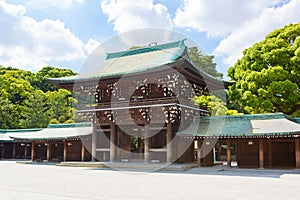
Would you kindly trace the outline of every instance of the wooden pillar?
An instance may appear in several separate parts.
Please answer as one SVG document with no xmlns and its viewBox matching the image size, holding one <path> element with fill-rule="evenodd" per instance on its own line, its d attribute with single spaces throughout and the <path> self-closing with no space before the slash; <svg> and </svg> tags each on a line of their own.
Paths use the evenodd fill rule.
<svg viewBox="0 0 300 200">
<path fill-rule="evenodd" d="M 48 162 L 51 161 L 51 153 L 52 155 L 51 150 L 52 150 L 51 147 L 51 143 L 49 143 L 51 142 L 47 143 L 47 160 Z"/>
<path fill-rule="evenodd" d="M 300 150 L 299 137 L 296 137 L 295 140 L 295 154 L 296 164 L 296 168 L 300 168 Z"/>
<path fill-rule="evenodd" d="M 12 155 L 13 153 L 12 158 L 15 159 L 16 157 L 16 143 L 13 143 L 13 150 Z"/>
<path fill-rule="evenodd" d="M 110 140 L 110 162 L 114 162 L 116 157 L 115 152 L 116 154 L 115 143 L 116 137 L 116 133 L 115 124 L 113 123 L 111 123 L 111 127 Z"/>
<path fill-rule="evenodd" d="M 35 141 L 32 141 L 32 142 L 31 146 L 32 144 L 31 149 L 31 160 L 34 161 L 35 159 Z"/>
<path fill-rule="evenodd" d="M 138 129 L 139 133 L 138 134 L 138 148 L 139 158 L 142 159 L 142 142 L 141 133 L 141 129 Z"/>
<path fill-rule="evenodd" d="M 97 140 L 96 125 L 94 122 L 93 126 L 92 141 L 92 153 L 91 151 L 92 161 L 95 162 L 96 160 L 96 156 Z"/>
<path fill-rule="evenodd" d="M 1 150 L 2 148 L 1 154 L 1 158 L 4 158 L 5 156 L 5 144 L 3 143 L 1 143 L 2 147 Z"/>
<path fill-rule="evenodd" d="M 259 139 L 259 168 L 264 168 L 264 143 L 263 139 Z"/>
<path fill-rule="evenodd" d="M 167 163 L 171 163 L 172 161 L 173 156 L 172 152 L 173 154 L 172 141 L 172 123 L 169 121 L 167 124 L 167 141 L 166 139 L 167 143 Z"/>
<path fill-rule="evenodd" d="M 268 141 L 268 148 L 269 146 L 268 151 L 268 163 L 269 167 L 272 167 L 272 143 L 270 138 Z"/>
<path fill-rule="evenodd" d="M 200 167 L 201 165 L 201 156 L 202 158 L 201 151 L 202 143 L 201 139 L 198 138 L 197 141 L 197 162 Z"/>
<path fill-rule="evenodd" d="M 230 139 L 228 139 L 226 140 L 227 148 L 227 167 L 231 167 L 231 159 L 232 161 L 231 156 L 231 143 Z"/>
<path fill-rule="evenodd" d="M 66 162 L 67 160 L 67 143 L 68 142 L 64 141 L 64 145 L 63 154 L 63 161 Z"/>
<path fill-rule="evenodd" d="M 25 142 L 24 151 L 24 159 L 26 160 L 28 155 L 27 154 L 27 144 Z"/>
<path fill-rule="evenodd" d="M 85 161 L 85 157 L 86 151 L 85 146 L 83 142 L 81 142 L 81 161 L 84 162 Z"/>
<path fill-rule="evenodd" d="M 150 145 L 149 130 L 148 123 L 145 123 L 144 132 L 145 137 L 144 138 L 144 160 L 145 162 L 149 162 L 150 160 Z"/>
</svg>

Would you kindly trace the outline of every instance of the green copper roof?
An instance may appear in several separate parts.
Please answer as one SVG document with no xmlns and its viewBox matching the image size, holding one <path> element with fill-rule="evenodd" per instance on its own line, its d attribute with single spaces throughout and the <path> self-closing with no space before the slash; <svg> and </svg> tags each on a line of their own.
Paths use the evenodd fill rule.
<svg viewBox="0 0 300 200">
<path fill-rule="evenodd" d="M 49 123 L 48 128 L 68 128 L 83 127 L 88 127 L 92 126 L 92 123 L 88 122 L 82 122 L 84 123 L 79 123 L 63 124 L 50 124 Z"/>
<path fill-rule="evenodd" d="M 298 134 L 300 135 L 300 125 L 296 123 L 294 119 L 282 113 L 273 113 L 271 114 L 265 114 L 243 115 L 234 116 L 206 117 L 200 117 L 197 119 L 195 119 L 194 132 L 190 130 L 179 133 L 183 136 L 215 137 L 252 137 L 275 136 L 280 136 Z M 191 135 L 192 132 L 195 135 Z"/>
<path fill-rule="evenodd" d="M 24 140 L 47 140 L 64 139 L 73 138 L 81 136 L 88 135 L 92 133 L 92 125 L 89 121 L 84 123 L 62 124 L 51 124 L 47 127 L 49 128 L 39 129 L 21 129 L 9 130 L 5 130 L 6 132 L 2 130 L 4 134 L 1 134 L 0 135 L 0 141 L 13 141 L 13 139 Z"/>
<path fill-rule="evenodd" d="M 160 67 L 163 65 L 169 64 L 174 62 L 181 57 L 184 52 L 186 48 L 184 41 L 185 40 L 181 40 L 176 42 L 153 46 L 147 47 L 131 50 L 113 53 L 107 53 L 105 63 L 104 61 L 104 66 L 95 67 L 96 71 L 88 73 L 90 75 L 82 75 L 66 77 L 58 78 L 49 78 L 50 81 L 55 82 L 73 82 L 77 80 L 94 79 L 107 77 L 120 76 L 127 74 L 137 73 L 142 72 L 146 72 Z"/>
<path fill-rule="evenodd" d="M 110 59 L 119 58 L 121 57 L 135 55 L 140 54 L 157 51 L 169 49 L 175 48 L 179 47 L 181 49 L 185 48 L 184 41 L 185 40 L 181 40 L 175 42 L 164 44 L 152 46 L 149 46 L 136 49 L 124 51 L 111 53 L 107 53 L 106 59 L 108 60 Z"/>
<path fill-rule="evenodd" d="M 20 134 L 29 132 L 33 132 L 42 130 L 42 128 L 36 128 L 34 129 L 0 129 L 0 141 L 5 142 L 9 142 L 14 140 L 10 138 L 11 133 L 12 134 Z"/>
</svg>

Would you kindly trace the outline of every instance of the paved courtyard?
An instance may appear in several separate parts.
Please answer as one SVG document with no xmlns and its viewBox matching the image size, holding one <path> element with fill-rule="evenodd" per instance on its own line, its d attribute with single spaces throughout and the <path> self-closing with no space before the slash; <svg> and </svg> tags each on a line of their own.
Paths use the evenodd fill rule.
<svg viewBox="0 0 300 200">
<path fill-rule="evenodd" d="M 238 169 L 228 169 L 220 167 L 208 168 L 195 168 L 185 172 L 157 172 L 151 173 L 147 172 L 119 171 L 107 169 L 80 168 L 70 167 L 59 167 L 52 165 L 17 164 L 11 161 L 0 161 L 0 199 L 7 200 L 19 199 L 26 200 L 44 199 L 65 200 L 105 199 L 109 200 L 122 199 L 152 199 L 216 199 L 260 199 L 264 200 L 279 199 L 299 199 L 300 193 L 299 187 L 300 183 L 300 170 L 266 170 L 246 169 L 242 170 Z"/>
</svg>

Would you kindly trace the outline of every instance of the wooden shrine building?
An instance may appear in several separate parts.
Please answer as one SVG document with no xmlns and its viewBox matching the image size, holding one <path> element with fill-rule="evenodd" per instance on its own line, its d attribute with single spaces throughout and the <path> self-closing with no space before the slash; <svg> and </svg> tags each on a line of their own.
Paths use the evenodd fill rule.
<svg viewBox="0 0 300 200">
<path fill-rule="evenodd" d="M 89 75 L 48 79 L 58 87 L 68 89 L 79 95 L 79 99 L 92 99 L 80 105 L 78 113 L 86 119 L 90 119 L 94 124 L 94 129 L 91 146 L 88 147 L 94 160 L 103 161 L 139 161 L 167 163 L 176 162 L 191 162 L 193 158 L 187 155 L 185 151 L 180 149 L 189 148 L 188 139 L 177 137 L 177 132 L 187 129 L 193 121 L 194 116 L 209 114 L 206 110 L 196 107 L 191 100 L 196 94 L 208 94 L 212 91 L 225 89 L 230 83 L 210 76 L 203 72 L 193 65 L 187 53 L 187 48 L 183 40 L 176 42 L 114 53 L 107 53 L 104 66 L 97 66 L 95 72 Z"/>
</svg>

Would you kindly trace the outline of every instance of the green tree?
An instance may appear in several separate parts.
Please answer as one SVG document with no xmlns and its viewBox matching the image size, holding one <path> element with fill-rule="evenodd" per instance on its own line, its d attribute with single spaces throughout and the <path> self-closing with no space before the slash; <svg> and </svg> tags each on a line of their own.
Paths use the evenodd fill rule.
<svg viewBox="0 0 300 200">
<path fill-rule="evenodd" d="M 281 29 L 275 30 L 266 36 L 264 40 L 243 51 L 244 56 L 233 65 L 228 71 L 228 76 L 236 83 L 229 88 L 229 92 L 230 100 L 233 105 L 250 113 L 284 112 L 289 115 L 299 115 L 300 103 L 300 93 L 299 89 L 300 79 L 300 23 L 288 25 Z"/>
<path fill-rule="evenodd" d="M 71 76 L 77 75 L 72 70 L 66 69 L 61 69 L 49 66 L 43 68 L 36 73 L 36 78 L 37 76 L 36 82 L 33 83 L 34 86 L 40 89 L 45 92 L 52 91 L 57 91 L 58 89 L 51 83 L 46 79 L 51 78 L 57 78 Z"/>
<path fill-rule="evenodd" d="M 227 108 L 225 102 L 215 96 L 211 95 L 212 96 L 201 95 L 200 96 L 196 96 L 193 98 L 193 102 L 201 108 L 208 110 L 212 116 L 221 116 L 226 115 Z"/>
<path fill-rule="evenodd" d="M 50 109 L 50 105 L 44 92 L 40 90 L 34 90 L 32 93 L 32 98 L 26 99 L 24 103 L 25 104 L 24 111 L 24 118 L 21 122 L 23 127 L 28 128 L 43 128 L 48 126 L 50 119 L 50 114 L 51 114 L 49 110 Z"/>
<path fill-rule="evenodd" d="M 75 109 L 72 108 L 72 103 L 76 103 L 76 100 L 71 97 L 71 92 L 64 90 L 53 89 L 55 88 L 47 81 L 47 77 L 57 77 L 73 75 L 76 74 L 70 70 L 58 69 L 51 67 L 45 67 L 36 74 L 28 71 L 16 69 L 11 67 L 4 67 L 0 66 L 0 128 L 10 129 L 47 127 L 48 124 L 51 119 L 57 119 L 58 122 L 65 123 L 70 123 L 74 122 L 74 115 Z M 46 94 L 43 90 L 47 91 Z"/>
<path fill-rule="evenodd" d="M 52 91 L 54 92 L 48 91 L 46 94 L 50 107 L 49 112 L 50 110 L 50 115 L 51 121 L 53 121 L 61 123 L 73 123 L 74 121 L 74 114 L 75 110 L 73 107 L 74 104 L 77 104 L 77 100 L 72 97 L 72 93 L 69 91 L 64 89 L 60 89 L 57 91 Z"/>
<path fill-rule="evenodd" d="M 19 125 L 15 119 L 16 116 L 18 116 L 18 112 L 15 109 L 15 107 L 13 103 L 7 98 L 1 97 L 0 95 L 0 129 L 8 129 L 14 127 L 18 127 L 18 125 Z"/>
<path fill-rule="evenodd" d="M 194 65 L 203 71 L 215 77 L 222 78 L 223 76 L 223 74 L 219 72 L 218 71 L 216 67 L 216 63 L 213 61 L 214 57 L 213 55 L 203 55 L 198 49 L 198 47 L 189 47 L 188 49 L 188 53 L 189 57 L 192 61 Z"/>
</svg>

